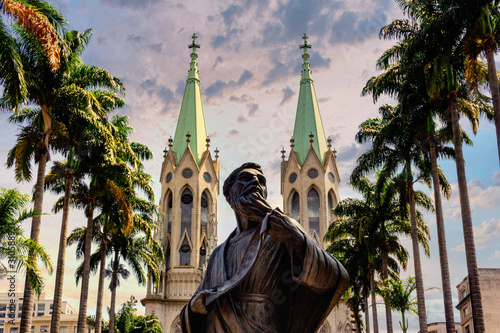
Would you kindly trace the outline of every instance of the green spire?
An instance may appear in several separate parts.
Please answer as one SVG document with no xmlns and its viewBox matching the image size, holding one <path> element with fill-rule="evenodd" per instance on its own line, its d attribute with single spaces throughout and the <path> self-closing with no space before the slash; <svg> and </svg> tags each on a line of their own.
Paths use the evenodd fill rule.
<svg viewBox="0 0 500 333">
<path fill-rule="evenodd" d="M 207 137 L 205 123 L 203 108 L 200 90 L 200 83 L 198 73 L 197 60 L 198 56 L 195 50 L 201 46 L 196 43 L 197 36 L 195 32 L 192 37 L 194 41 L 188 47 L 192 50 L 190 67 L 178 120 L 172 149 L 175 153 L 177 164 L 179 162 L 189 143 L 192 152 L 197 163 L 199 164 L 203 153 L 206 149 L 206 141 Z"/>
<path fill-rule="evenodd" d="M 304 163 L 311 146 L 313 146 L 321 162 L 323 163 L 325 154 L 328 149 L 320 112 L 310 70 L 308 49 L 312 47 L 307 42 L 307 35 L 303 34 L 304 44 L 299 47 L 304 50 L 304 54 L 302 55 L 303 61 L 299 95 L 295 123 L 293 136 L 294 142 L 294 150 L 297 154 L 301 165 Z"/>
</svg>

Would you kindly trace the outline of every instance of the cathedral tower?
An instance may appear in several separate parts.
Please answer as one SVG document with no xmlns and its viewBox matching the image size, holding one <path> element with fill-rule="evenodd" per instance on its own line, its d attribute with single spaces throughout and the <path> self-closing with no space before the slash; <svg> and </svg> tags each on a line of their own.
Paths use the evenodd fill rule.
<svg viewBox="0 0 500 333">
<path fill-rule="evenodd" d="M 310 69 L 308 49 L 312 47 L 307 42 L 307 36 L 303 35 L 304 44 L 299 47 L 304 50 L 299 94 L 293 136 L 290 142 L 290 153 L 287 160 L 285 160 L 285 150 L 282 151 L 281 178 L 281 191 L 283 198 L 283 205 L 285 213 L 300 222 L 308 234 L 320 244 L 323 244 L 323 238 L 332 219 L 331 210 L 335 207 L 339 200 L 338 186 L 340 181 L 338 167 L 336 160 L 336 152 L 331 150 L 331 139 L 326 139 Z"/>
<path fill-rule="evenodd" d="M 164 332 L 180 333 L 179 315 L 182 308 L 189 300 L 202 280 L 206 263 L 210 254 L 217 245 L 217 196 L 219 192 L 219 173 L 218 150 L 215 150 L 215 160 L 212 159 L 210 152 L 210 140 L 207 136 L 201 98 L 196 49 L 200 47 L 196 42 L 197 34 L 193 34 L 193 43 L 189 45 L 191 61 L 176 129 L 174 139 L 168 139 L 168 149 L 165 149 L 160 179 L 161 185 L 161 197 L 159 205 L 159 229 L 156 236 L 162 246 L 166 262 L 161 265 L 159 282 L 156 286 L 149 278 L 146 298 L 141 301 L 146 306 L 146 315 L 154 314 L 160 319 Z"/>
<path fill-rule="evenodd" d="M 283 197 L 283 206 L 285 214 L 297 220 L 304 228 L 307 234 L 323 247 L 327 245 L 323 239 L 333 218 L 332 209 L 336 206 L 339 200 L 339 192 L 338 188 L 340 180 L 338 166 L 336 160 L 336 151 L 331 149 L 331 140 L 326 138 L 310 69 L 308 51 L 311 47 L 307 42 L 307 37 L 304 33 L 304 44 L 299 46 L 303 51 L 303 61 L 298 101 L 293 136 L 290 141 L 290 152 L 286 161 L 285 150 L 282 150 L 281 177 L 281 193 Z M 343 301 L 338 302 L 317 333 L 351 332 L 351 312 Z"/>
</svg>

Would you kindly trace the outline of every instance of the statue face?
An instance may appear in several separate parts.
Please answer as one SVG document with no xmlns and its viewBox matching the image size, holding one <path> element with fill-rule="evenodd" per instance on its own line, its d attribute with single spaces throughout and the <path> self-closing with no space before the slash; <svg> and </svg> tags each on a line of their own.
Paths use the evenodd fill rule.
<svg viewBox="0 0 500 333">
<path fill-rule="evenodd" d="M 231 197 L 234 199 L 246 197 L 256 192 L 260 193 L 263 198 L 267 198 L 267 193 L 266 180 L 262 173 L 255 169 L 250 168 L 248 169 L 244 169 L 238 173 L 237 177 L 232 186 L 230 192 Z"/>
</svg>

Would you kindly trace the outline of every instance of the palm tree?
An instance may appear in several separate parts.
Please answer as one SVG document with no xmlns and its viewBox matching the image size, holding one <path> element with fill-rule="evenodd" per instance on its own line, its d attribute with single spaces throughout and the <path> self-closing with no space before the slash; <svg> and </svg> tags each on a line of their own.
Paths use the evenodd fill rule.
<svg viewBox="0 0 500 333">
<path fill-rule="evenodd" d="M 59 37 L 56 30 L 63 31 L 66 24 L 64 19 L 48 2 L 42 1 L 34 1 L 0 0 L 0 11 L 4 17 L 11 19 L 20 27 L 25 31 L 33 35 L 40 43 L 46 55 L 49 65 L 52 70 L 57 70 L 60 63 L 60 54 Z M 4 94 L 2 103 L 2 107 L 6 107 L 13 110 L 17 110 L 27 99 L 27 85 L 24 68 L 19 54 L 19 50 L 16 45 L 16 36 L 14 32 L 6 26 L 2 16 L 0 20 L 0 61 L 0 82 L 4 87 Z"/>
<path fill-rule="evenodd" d="M 123 106 L 123 100 L 117 97 L 115 91 L 92 90 L 88 92 L 88 99 L 82 104 L 69 101 L 66 105 L 67 112 L 63 113 L 60 120 L 66 124 L 65 138 L 67 158 L 66 163 L 55 163 L 45 180 L 45 187 L 56 193 L 64 192 L 64 201 L 62 207 L 62 218 L 55 286 L 51 328 L 52 333 L 59 333 L 60 313 L 62 295 L 68 219 L 72 184 L 75 173 L 81 177 L 78 173 L 77 155 L 89 149 L 89 145 L 94 145 L 100 141 L 104 142 L 104 146 L 114 147 L 113 138 L 107 126 L 107 113 L 117 106 Z M 111 77 L 106 71 L 93 67 L 82 66 L 76 67 L 71 78 L 80 89 L 84 90 L 98 86 L 106 86 L 108 82 L 120 82 L 116 79 Z M 112 150 L 108 149 L 107 153 L 113 158 Z M 115 89 L 112 85 L 109 89 Z M 58 182 L 63 178 L 64 182 Z"/>
<path fill-rule="evenodd" d="M 402 318 L 402 322 L 400 322 L 401 329 L 406 333 L 408 328 L 408 322 L 405 316 L 405 312 L 412 312 L 418 315 L 418 310 L 416 306 L 417 302 L 411 296 L 416 288 L 415 278 L 409 277 L 405 282 L 398 279 L 388 279 L 384 281 L 384 285 L 380 287 L 380 291 L 389 302 L 389 303 L 394 310 L 401 312 Z"/>
<path fill-rule="evenodd" d="M 109 245 L 113 254 L 113 258 L 110 263 L 109 267 L 106 271 L 106 275 L 111 278 L 109 287 L 111 291 L 110 322 L 109 332 L 114 333 L 115 327 L 115 316 L 116 290 L 119 285 L 120 277 L 127 279 L 130 273 L 123 263 L 119 263 L 122 260 L 127 263 L 136 277 L 140 285 L 145 285 L 147 280 L 146 275 L 150 274 L 155 282 L 159 276 L 158 262 L 163 260 L 163 254 L 159 243 L 153 239 L 152 234 L 143 236 L 134 228 L 128 237 L 123 234 L 112 235 L 112 241 Z M 143 268 L 144 264 L 147 268 L 147 274 Z"/>
<path fill-rule="evenodd" d="M 40 258 L 47 269 L 52 273 L 52 266 L 50 257 L 42 246 L 33 240 L 24 238 L 21 223 L 26 220 L 38 214 L 31 210 L 24 209 L 30 202 L 30 196 L 21 194 L 20 192 L 14 189 L 10 189 L 0 188 L 0 258 L 7 258 L 7 264 L 0 262 L 0 275 L 4 275 L 7 271 L 20 270 L 25 270 L 27 278 L 31 285 L 31 287 L 39 296 L 44 286 L 44 280 L 42 274 L 35 263 L 29 260 L 28 253 L 36 253 Z"/>
<path fill-rule="evenodd" d="M 388 179 L 393 178 L 400 191 L 399 200 L 402 214 L 407 214 L 409 208 L 414 263 L 417 285 L 417 292 L 419 304 L 420 331 L 425 332 L 427 327 L 425 306 L 424 289 L 421 268 L 419 248 L 419 234 L 417 221 L 419 216 L 416 210 L 416 202 L 420 200 L 421 207 L 427 210 L 433 210 L 429 199 L 421 192 L 414 190 L 414 183 L 421 182 L 430 186 L 430 168 L 421 151 L 415 142 L 411 115 L 404 117 L 396 112 L 398 110 L 388 105 L 379 108 L 382 118 L 369 119 L 361 124 L 360 129 L 356 136 L 359 143 L 371 141 L 374 145 L 358 159 L 358 163 L 351 177 L 351 181 L 355 181 L 368 172 L 380 168 L 378 189 Z M 415 175 L 412 170 L 413 166 L 418 167 L 419 173 Z M 402 172 L 396 177 L 401 168 Z"/>
</svg>

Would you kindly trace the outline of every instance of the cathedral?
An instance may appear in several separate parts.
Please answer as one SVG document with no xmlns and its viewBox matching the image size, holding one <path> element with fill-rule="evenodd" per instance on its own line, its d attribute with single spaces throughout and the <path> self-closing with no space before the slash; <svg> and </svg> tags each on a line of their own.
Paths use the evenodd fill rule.
<svg viewBox="0 0 500 333">
<path fill-rule="evenodd" d="M 160 267 L 160 280 L 156 285 L 148 278 L 146 298 L 140 300 L 146 309 L 146 315 L 156 315 L 160 320 L 165 333 L 181 333 L 179 317 L 182 307 L 188 302 L 203 278 L 206 262 L 217 245 L 217 199 L 220 187 L 218 151 L 212 156 L 210 149 L 210 141 L 207 134 L 201 97 L 197 58 L 198 46 L 195 33 L 190 47 L 191 62 L 174 138 L 168 140 L 168 149 L 165 149 L 160 178 L 161 188 L 159 227 L 156 237 L 164 249 L 165 261 Z M 331 139 L 326 139 L 310 69 L 307 38 L 304 34 L 304 44 L 299 47 L 303 50 L 303 60 L 298 101 L 293 136 L 290 140 L 290 152 L 287 160 L 283 149 L 281 159 L 281 192 L 283 199 L 283 211 L 301 224 L 312 239 L 324 246 L 323 238 L 333 217 L 332 210 L 339 201 L 338 185 L 340 180 L 335 150 L 331 149 Z M 323 333 L 343 333 L 352 332 L 350 311 L 341 300 L 330 314 L 318 332 Z"/>
</svg>

